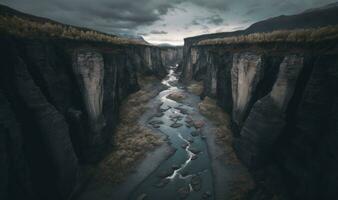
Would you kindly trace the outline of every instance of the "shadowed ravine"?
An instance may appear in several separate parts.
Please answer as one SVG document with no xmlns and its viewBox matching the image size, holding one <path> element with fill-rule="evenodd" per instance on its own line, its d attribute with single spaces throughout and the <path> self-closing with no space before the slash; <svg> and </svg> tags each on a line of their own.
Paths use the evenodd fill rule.
<svg viewBox="0 0 338 200">
<path fill-rule="evenodd" d="M 149 119 L 148 124 L 162 133 L 166 135 L 169 144 L 175 149 L 170 157 L 166 160 L 134 190 L 129 199 L 134 199 L 146 197 L 150 199 L 178 199 L 183 198 L 190 199 L 207 198 L 212 199 L 213 195 L 213 181 L 209 155 L 205 139 L 200 129 L 195 127 L 191 114 L 195 118 L 200 115 L 196 109 L 190 106 L 189 101 L 195 101 L 199 98 L 186 98 L 185 101 L 179 102 L 167 98 L 168 94 L 177 93 L 183 94 L 187 92 L 178 84 L 176 76 L 173 69 L 170 69 L 169 75 L 162 83 L 169 87 L 167 90 L 163 91 L 155 98 L 161 101 L 161 103 L 157 113 Z"/>
<path fill-rule="evenodd" d="M 319 6 L 319 1 L 278 6 L 289 11 L 272 12 L 271 5 L 261 2 L 256 17 L 247 17 L 248 21 L 232 20 L 219 11 L 217 0 L 195 3 L 202 9 L 189 9 L 192 2 L 174 1 L 176 5 L 165 2 L 151 2 L 141 6 L 138 0 L 132 6 L 128 0 L 102 3 L 104 9 L 94 9 L 100 1 L 86 2 L 89 9 L 80 6 L 75 16 L 56 17 L 66 8 L 76 8 L 76 4 L 67 1 L 67 6 L 57 5 L 50 2 L 36 8 L 11 0 L 0 4 L 0 200 L 176 200 L 180 199 L 251 200 L 337 199 L 338 191 L 338 3 L 331 4 L 310 8 L 311 4 Z M 56 6 L 53 19 L 77 19 L 81 21 L 74 26 L 43 18 L 48 3 Z M 105 17 L 108 24 L 115 22 L 122 26 L 123 34 L 109 34 L 119 30 L 118 26 L 106 27 L 99 24 Z M 238 30 L 264 15 L 269 18 L 255 23 L 242 30 Z M 230 11 L 238 17 L 243 17 L 242 9 Z M 225 27 L 237 29 L 232 32 L 219 32 Z M 192 14 L 178 14 L 197 10 L 201 16 Z M 94 17 L 80 17 L 81 11 Z M 86 23 L 81 22 L 88 18 L 95 21 Z M 18 10 L 35 12 L 36 16 Z M 81 27 L 91 25 L 99 30 Z M 182 17 L 184 23 L 175 23 Z M 208 34 L 191 36 L 199 32 Z M 185 46 L 172 46 L 179 42 Z M 156 44 L 151 43 L 151 38 L 156 39 Z M 202 24 L 208 24 L 208 32 Z M 301 13 L 289 15 L 302 9 Z M 207 7 L 213 1 L 215 6 Z M 166 43 L 158 44 L 165 38 Z M 263 15 L 260 11 L 270 11 Z M 152 19 L 161 22 L 152 23 Z"/>
</svg>

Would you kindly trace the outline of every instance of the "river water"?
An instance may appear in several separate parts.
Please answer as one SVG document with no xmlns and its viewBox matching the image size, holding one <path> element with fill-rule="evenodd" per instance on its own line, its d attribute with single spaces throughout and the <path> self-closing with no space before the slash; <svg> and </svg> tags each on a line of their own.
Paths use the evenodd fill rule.
<svg viewBox="0 0 338 200">
<path fill-rule="evenodd" d="M 168 76 L 161 82 L 169 88 L 163 91 L 155 98 L 161 102 L 158 112 L 148 120 L 148 126 L 157 129 L 167 137 L 169 143 L 174 150 L 170 156 L 164 161 L 143 181 L 138 185 L 130 195 L 129 199 L 134 200 L 138 199 L 161 200 L 190 199 L 190 200 L 205 199 L 213 199 L 214 195 L 213 191 L 213 180 L 210 159 L 205 138 L 199 128 L 203 123 L 203 121 L 195 122 L 192 118 L 193 113 L 199 115 L 198 111 L 195 107 L 191 106 L 191 101 L 199 101 L 199 97 L 189 93 L 178 83 L 177 76 L 172 67 Z M 179 102 L 172 100 L 166 97 L 172 93 L 180 93 L 186 95 L 187 99 Z"/>
</svg>

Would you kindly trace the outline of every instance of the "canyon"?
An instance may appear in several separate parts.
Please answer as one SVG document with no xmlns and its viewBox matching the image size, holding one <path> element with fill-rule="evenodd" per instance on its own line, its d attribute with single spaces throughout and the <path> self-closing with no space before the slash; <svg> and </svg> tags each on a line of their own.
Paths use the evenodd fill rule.
<svg viewBox="0 0 338 200">
<path fill-rule="evenodd" d="M 320 10 L 292 16 L 282 16 L 254 24 L 246 30 L 231 33 L 204 35 L 185 39 L 184 55 L 182 79 L 186 81 L 194 80 L 203 82 L 204 89 L 202 96 L 208 96 L 217 99 L 217 103 L 232 116 L 232 129 L 235 137 L 233 145 L 239 158 L 250 170 L 257 184 L 256 188 L 252 195 L 252 199 L 271 199 L 277 196 L 282 199 L 335 199 L 336 191 L 333 186 L 338 184 L 334 179 L 337 154 L 335 141 L 337 118 L 336 110 L 337 90 L 337 42 L 333 40 L 315 43 L 298 43 L 274 41 L 270 42 L 229 44 L 200 43 L 200 41 L 227 36 L 227 37 L 245 35 L 255 32 L 273 31 L 282 28 L 287 29 L 324 26 L 336 23 L 337 16 L 336 7 L 324 11 Z M 317 24 L 321 17 L 332 15 L 329 21 L 321 20 L 322 24 Z M 316 20 L 302 21 L 316 14 Z"/>
<path fill-rule="evenodd" d="M 51 199 L 65 199 L 69 197 L 76 186 L 79 167 L 82 163 L 96 162 L 102 158 L 110 145 L 113 131 L 118 122 L 119 106 L 124 99 L 131 93 L 139 90 L 138 79 L 142 76 L 148 76 L 153 75 L 162 79 L 166 74 L 166 69 L 162 62 L 161 57 L 166 57 L 168 62 L 175 57 L 170 50 L 163 51 L 159 48 L 148 46 L 118 46 L 84 43 L 78 43 L 71 41 L 39 40 L 23 40 L 10 38 L 1 38 L 1 50 L 3 62 L 1 69 L 1 130 L 2 168 L 2 177 L 9 182 L 3 182 L 1 188 L 4 199 L 10 198 L 17 199 L 25 198 L 32 199 L 44 198 Z"/>
<path fill-rule="evenodd" d="M 250 168 L 259 185 L 255 194 L 257 199 L 272 198 L 272 194 L 278 194 L 287 199 L 316 199 L 320 198 L 329 199 L 334 198 L 336 190 L 328 186 L 337 184 L 330 178 L 336 174 L 334 165 L 337 152 L 335 142 L 337 115 L 335 111 L 337 96 L 337 46 L 327 43 L 313 47 L 306 47 L 288 45 L 287 49 L 283 44 L 244 45 L 240 48 L 232 46 L 200 46 L 192 47 L 190 60 L 193 69 L 188 71 L 196 70 L 195 75 L 187 74 L 197 80 L 201 79 L 199 70 L 205 70 L 203 95 L 216 98 L 219 105 L 232 115 L 232 129 L 235 135 L 234 144 L 237 154 L 243 163 Z M 262 198 L 261 194 L 267 195 Z"/>
<path fill-rule="evenodd" d="M 115 43 L 55 37 L 27 38 L 1 32 L 0 43 L 1 66 L 0 71 L 0 199 L 103 199 L 200 199 L 335 199 L 337 195 L 338 139 L 338 45 L 336 37 L 312 42 L 269 41 L 257 42 L 213 43 L 214 39 L 241 36 L 283 29 L 287 30 L 324 27 L 337 24 L 337 7 L 324 10 L 316 10 L 292 16 L 283 16 L 256 23 L 246 30 L 228 33 L 218 33 L 186 38 L 183 47 L 170 46 L 162 47 L 144 43 Z M 158 146 L 150 149 L 136 162 L 129 162 L 140 171 L 130 173 L 120 187 L 111 185 L 102 192 L 90 173 L 93 166 L 114 158 L 109 155 L 120 147 L 115 145 L 118 126 L 127 121 L 125 129 L 132 123 L 146 127 L 158 137 L 162 138 Z M 131 110 L 139 104 L 147 104 L 146 108 L 133 119 L 122 119 L 124 108 Z M 121 163 L 130 157 L 121 155 Z M 315 15 L 318 20 L 308 20 Z M 132 95 L 140 93 L 148 97 Z M 197 92 L 193 90 L 195 86 L 199 88 Z M 99 174 L 100 167 L 94 173 Z M 177 190 L 175 184 L 181 185 Z"/>
</svg>

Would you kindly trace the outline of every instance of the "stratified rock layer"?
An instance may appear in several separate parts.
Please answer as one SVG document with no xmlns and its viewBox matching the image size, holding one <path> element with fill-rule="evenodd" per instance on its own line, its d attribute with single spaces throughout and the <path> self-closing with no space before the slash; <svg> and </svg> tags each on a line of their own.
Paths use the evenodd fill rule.
<svg viewBox="0 0 338 200">
<path fill-rule="evenodd" d="M 181 62 L 183 59 L 183 47 L 181 46 L 177 46 L 179 47 L 161 47 L 161 59 L 163 63 L 164 66 L 174 66 L 177 64 L 181 64 Z"/>
<path fill-rule="evenodd" d="M 204 80 L 204 91 L 202 96 L 215 97 L 219 105 L 232 115 L 232 127 L 236 137 L 233 144 L 239 157 L 252 171 L 258 186 L 252 196 L 253 199 L 271 199 L 275 195 L 288 199 L 316 199 L 320 198 L 333 199 L 338 195 L 334 188 L 338 186 L 335 169 L 337 166 L 338 152 L 335 146 L 338 141 L 337 134 L 337 91 L 338 50 L 332 43 L 325 43 L 315 45 L 295 44 L 248 44 L 208 46 L 190 46 L 184 47 L 188 56 L 185 60 L 182 77 L 187 77 L 194 80 Z"/>
<path fill-rule="evenodd" d="M 68 199 L 73 193 L 79 181 L 79 169 L 82 163 L 90 163 L 99 161 L 111 146 L 114 129 L 118 123 L 119 107 L 122 101 L 131 93 L 139 89 L 138 80 L 140 76 L 154 75 L 162 79 L 168 71 L 162 62 L 163 53 L 161 48 L 153 46 L 131 45 L 116 45 L 101 43 L 96 43 L 47 39 L 36 40 L 20 39 L 9 36 L 2 36 L 1 41 L 0 52 L 2 63 L 0 70 L 0 164 L 0 199 Z"/>
<path fill-rule="evenodd" d="M 250 99 L 251 99 L 255 91 L 257 86 L 263 75 L 263 70 L 262 60 L 261 56 L 254 53 L 245 52 L 243 53 L 237 53 L 233 55 L 233 62 L 231 70 L 232 100 L 233 98 L 233 115 L 232 117 L 235 122 L 240 125 L 242 124 L 244 116 L 248 109 Z"/>
</svg>

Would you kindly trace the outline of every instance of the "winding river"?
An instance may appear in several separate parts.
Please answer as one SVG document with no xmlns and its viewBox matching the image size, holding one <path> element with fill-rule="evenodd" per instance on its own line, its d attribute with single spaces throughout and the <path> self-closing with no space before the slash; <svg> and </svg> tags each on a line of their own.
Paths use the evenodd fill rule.
<svg viewBox="0 0 338 200">
<path fill-rule="evenodd" d="M 173 149 L 172 154 L 164 161 L 144 180 L 138 185 L 130 195 L 128 199 L 135 200 L 149 199 L 152 200 L 165 200 L 186 199 L 190 200 L 203 199 L 213 199 L 213 179 L 210 159 L 205 138 L 200 129 L 203 125 L 203 121 L 195 121 L 196 116 L 200 115 L 197 110 L 191 103 L 200 101 L 198 96 L 188 93 L 178 82 L 177 75 L 174 71 L 175 68 L 171 68 L 168 77 L 161 82 L 169 88 L 163 91 L 155 98 L 161 102 L 156 114 L 150 118 L 147 122 L 150 127 L 157 129 L 167 137 L 168 142 Z M 183 94 L 186 98 L 181 101 L 177 101 L 167 98 L 171 93 L 176 93 Z"/>
</svg>

